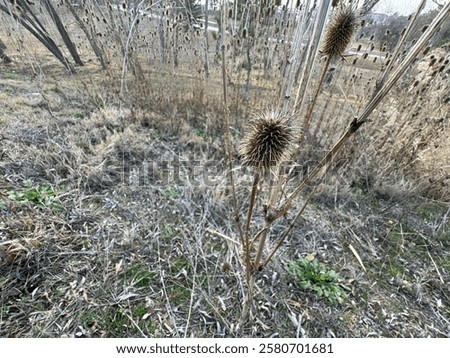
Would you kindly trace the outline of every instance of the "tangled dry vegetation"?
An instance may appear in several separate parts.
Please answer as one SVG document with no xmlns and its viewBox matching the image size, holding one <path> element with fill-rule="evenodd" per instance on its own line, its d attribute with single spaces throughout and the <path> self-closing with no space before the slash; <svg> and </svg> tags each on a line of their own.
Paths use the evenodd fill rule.
<svg viewBox="0 0 450 358">
<path fill-rule="evenodd" d="M 329 166 L 323 180 L 314 180 L 293 205 L 300 208 L 310 194 L 309 204 L 269 264 L 256 275 L 249 321 L 238 329 L 247 283 L 241 260 L 243 254 L 233 218 L 224 139 L 223 117 L 228 114 L 232 132 L 237 201 L 242 205 L 240 214 L 244 219 L 253 182 L 252 173 L 245 169 L 237 148 L 255 108 L 279 106 L 278 99 L 291 90 L 291 77 L 286 78 L 286 59 L 291 47 L 285 43 L 252 43 L 249 39 L 261 30 L 250 27 L 231 39 L 227 60 L 228 112 L 222 101 L 222 72 L 220 54 L 213 49 L 215 37 L 210 33 L 210 61 L 206 70 L 202 52 L 204 37 L 186 29 L 177 66 L 173 49 L 161 58 L 159 33 L 142 41 L 148 27 L 133 32 L 134 50 L 126 53 L 127 66 L 113 46 L 115 36 L 97 36 L 107 69 L 95 61 L 86 37 L 68 12 L 63 14 L 85 62 L 73 75 L 30 36 L 23 32 L 2 39 L 13 62 L 0 65 L 0 337 L 450 337 L 450 189 L 449 47 L 433 46 L 423 52 L 364 125 Z M 323 81 L 302 144 L 289 168 L 295 185 L 308 175 L 370 98 L 389 56 L 373 49 L 375 42 L 362 28 L 349 47 L 356 57 L 329 62 L 319 57 L 312 72 L 315 85 Z M 296 212 L 289 212 L 273 225 L 268 245 L 291 224 Z M 255 226 L 264 221 L 258 201 L 255 205 Z M 277 24 L 268 18 L 264 24 L 275 37 Z M 293 30 L 292 23 L 283 34 L 288 38 Z M 178 39 L 166 28 L 167 40 Z M 89 30 L 106 23 L 100 19 Z M 100 11 L 88 2 L 90 12 Z"/>
</svg>

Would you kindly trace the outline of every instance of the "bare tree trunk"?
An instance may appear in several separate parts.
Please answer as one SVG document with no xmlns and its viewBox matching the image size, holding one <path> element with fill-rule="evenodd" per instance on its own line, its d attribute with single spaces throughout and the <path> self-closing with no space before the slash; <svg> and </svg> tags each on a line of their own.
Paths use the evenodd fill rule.
<svg viewBox="0 0 450 358">
<path fill-rule="evenodd" d="M 75 9 L 73 7 L 68 1 L 69 0 L 64 0 L 66 4 L 67 7 L 77 22 L 78 25 L 85 34 L 96 56 L 100 62 L 102 69 L 106 69 L 107 65 L 103 55 L 104 55 L 104 52 L 100 47 L 97 42 L 95 38 L 92 34 L 79 16 Z"/>
<path fill-rule="evenodd" d="M 65 28 L 58 14 L 53 6 L 49 0 L 43 0 L 44 5 L 53 21 L 63 40 L 73 59 L 77 65 L 83 66 L 84 64 L 81 59 L 75 46 Z"/>
<path fill-rule="evenodd" d="M 69 71 L 71 74 L 75 74 L 76 72 L 73 66 L 63 54 L 53 40 L 48 34 L 45 29 L 34 14 L 25 1 L 20 1 L 20 12 L 19 14 L 15 12 L 10 8 L 0 3 L 0 10 L 13 17 L 17 21 L 43 44 Z"/>
</svg>

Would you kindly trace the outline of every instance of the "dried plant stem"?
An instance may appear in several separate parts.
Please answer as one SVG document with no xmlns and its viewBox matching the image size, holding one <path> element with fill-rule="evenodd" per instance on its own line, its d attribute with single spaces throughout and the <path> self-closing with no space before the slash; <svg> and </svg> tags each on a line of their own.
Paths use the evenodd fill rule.
<svg viewBox="0 0 450 358">
<path fill-rule="evenodd" d="M 436 32 L 438 32 L 442 24 L 450 14 L 450 2 L 448 2 L 442 9 L 416 43 L 411 49 L 403 61 L 399 65 L 386 82 L 369 102 L 362 113 L 356 121 L 361 124 L 367 121 L 368 117 L 397 82 L 402 75 L 406 70 L 414 61 L 424 47 Z"/>
<path fill-rule="evenodd" d="M 414 25 L 417 21 L 421 12 L 426 4 L 426 0 L 422 0 L 418 6 L 413 17 L 410 22 L 397 44 L 390 61 L 383 72 L 382 77 L 378 80 L 376 85 L 376 89 L 381 87 L 392 68 L 401 50 L 406 39 L 410 33 Z"/>
<path fill-rule="evenodd" d="M 292 231 L 296 222 L 300 218 L 309 202 L 319 186 L 319 185 L 323 180 L 326 174 L 327 170 L 324 170 L 323 174 L 319 180 L 314 186 L 311 192 L 306 199 L 294 218 L 286 229 L 285 229 L 275 245 L 270 252 L 263 262 L 259 267 L 261 269 L 265 267 L 270 261 L 273 256 L 278 250 L 281 246 L 286 238 Z"/>
<path fill-rule="evenodd" d="M 309 106 L 304 120 L 302 126 L 302 128 L 300 136 L 300 141 L 302 141 L 304 137 L 310 122 L 315 106 L 317 99 L 319 95 L 325 78 L 331 61 L 331 57 L 329 56 L 328 56 L 325 63 L 320 77 L 317 86 L 316 90 L 312 98 L 312 101 Z"/>
<path fill-rule="evenodd" d="M 269 224 L 284 216 L 289 211 L 293 204 L 293 200 L 303 191 L 306 186 L 320 171 L 324 166 L 330 162 L 333 157 L 341 151 L 344 145 L 355 132 L 367 121 L 369 116 L 382 100 L 389 92 L 402 75 L 415 59 L 422 49 L 439 29 L 442 24 L 450 14 L 450 1 L 441 10 L 407 55 L 391 76 L 383 86 L 372 98 L 366 106 L 360 116 L 352 121 L 348 129 L 335 145 L 324 157 L 319 163 L 297 187 L 286 200 L 284 204 L 278 210 L 273 213 L 268 214 L 266 221 Z"/>
<path fill-rule="evenodd" d="M 126 74 L 127 70 L 127 66 L 129 61 L 129 52 L 131 44 L 132 39 L 135 32 L 135 28 L 137 25 L 139 19 L 139 15 L 138 10 L 140 10 L 142 5 L 144 2 L 143 0 L 137 5 L 136 12 L 136 13 L 130 26 L 125 46 L 122 65 L 121 78 L 120 94 L 121 98 L 123 96 L 126 84 L 125 79 Z"/>
<path fill-rule="evenodd" d="M 243 307 L 239 323 L 237 329 L 238 332 L 241 333 L 243 328 L 245 324 L 248 320 L 250 313 L 250 309 L 253 302 L 253 294 L 255 283 L 255 277 L 253 273 L 253 270 L 251 270 L 251 273 L 249 277 L 248 276 L 249 281 L 247 283 L 247 293 L 245 298 Z"/>
<path fill-rule="evenodd" d="M 267 223 L 271 224 L 283 216 L 291 209 L 294 199 L 303 191 L 306 186 L 320 171 L 325 165 L 329 163 L 336 154 L 340 152 L 350 136 L 354 134 L 360 126 L 354 119 L 350 126 L 341 138 L 335 145 L 324 157 L 319 163 L 308 175 L 297 187 L 290 195 L 280 209 L 273 213 L 269 213 L 267 219 Z"/>
<path fill-rule="evenodd" d="M 277 199 L 279 199 L 281 195 L 283 188 L 284 183 L 286 182 L 286 178 L 283 174 L 284 172 L 284 168 L 283 166 L 279 166 L 277 175 L 274 172 L 275 180 L 275 185 L 272 185 L 271 188 L 268 199 L 267 204 L 267 210 L 268 210 L 276 205 L 277 205 Z"/>
<path fill-rule="evenodd" d="M 323 35 L 326 22 L 331 3 L 331 0 L 322 0 L 318 6 L 318 10 L 310 43 L 308 47 L 306 57 L 304 63 L 306 64 L 303 70 L 297 91 L 295 101 L 292 110 L 292 114 L 295 114 L 296 112 L 301 110 L 311 78 L 316 58 L 319 51 L 319 45 Z"/>
<path fill-rule="evenodd" d="M 245 243 L 244 249 L 245 251 L 245 264 L 247 268 L 247 272 L 251 271 L 250 270 L 251 262 L 250 252 L 251 248 L 249 234 L 250 236 L 250 229 L 253 212 L 257 191 L 260 175 L 259 173 L 256 173 L 254 179 L 250 198 L 249 203 L 249 208 L 248 210 L 244 237 Z"/>
<path fill-rule="evenodd" d="M 240 240 L 243 247 L 245 247 L 245 240 L 243 231 L 240 223 L 236 191 L 233 172 L 232 152 L 230 126 L 228 105 L 227 98 L 226 66 L 225 46 L 226 45 L 222 44 L 221 52 L 222 54 L 222 75 L 223 93 L 225 128 L 225 132 L 226 152 L 228 168 L 228 178 L 231 189 L 233 212 L 234 220 L 238 229 Z"/>
<path fill-rule="evenodd" d="M 267 229 L 263 231 L 259 240 L 259 243 L 257 251 L 254 262 L 254 266 L 253 264 L 254 269 L 259 270 L 260 264 L 261 259 L 266 241 L 267 235 L 269 231 L 270 225 L 271 224 L 267 223 L 266 224 Z"/>
</svg>

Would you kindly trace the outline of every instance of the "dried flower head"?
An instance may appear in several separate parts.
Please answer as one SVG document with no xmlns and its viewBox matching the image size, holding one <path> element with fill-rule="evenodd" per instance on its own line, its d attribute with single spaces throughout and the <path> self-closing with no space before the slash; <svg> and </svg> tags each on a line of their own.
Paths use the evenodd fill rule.
<svg viewBox="0 0 450 358">
<path fill-rule="evenodd" d="M 264 170 L 276 165 L 282 161 L 287 159 L 291 151 L 294 135 L 291 127 L 287 118 L 277 112 L 266 112 L 258 115 L 254 120 L 251 120 L 248 131 L 241 143 L 239 151 L 242 156 L 245 165 Z"/>
<path fill-rule="evenodd" d="M 322 49 L 323 53 L 331 58 L 342 55 L 349 44 L 357 27 L 357 18 L 352 7 L 343 7 L 338 11 L 329 24 L 325 34 L 324 45 Z"/>
</svg>

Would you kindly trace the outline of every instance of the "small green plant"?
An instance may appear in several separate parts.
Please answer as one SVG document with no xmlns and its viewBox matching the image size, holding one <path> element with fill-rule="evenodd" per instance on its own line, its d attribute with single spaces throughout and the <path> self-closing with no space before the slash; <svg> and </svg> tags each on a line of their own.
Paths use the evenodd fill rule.
<svg viewBox="0 0 450 358">
<path fill-rule="evenodd" d="M 1 276 L 0 277 L 0 290 L 6 282 L 7 280 L 5 277 Z"/>
<path fill-rule="evenodd" d="M 360 178 L 360 179 L 353 181 L 350 187 L 352 192 L 356 195 L 361 196 L 365 196 L 369 195 L 371 189 L 371 185 L 370 180 L 369 180 L 365 178 Z"/>
<path fill-rule="evenodd" d="M 206 129 L 201 127 L 198 127 L 194 129 L 194 132 L 196 136 L 201 137 L 205 137 L 207 133 L 206 134 Z"/>
<path fill-rule="evenodd" d="M 163 229 L 163 238 L 168 240 L 173 239 L 178 235 L 178 230 L 171 225 L 172 224 L 165 223 Z"/>
<path fill-rule="evenodd" d="M 132 281 L 137 287 L 142 288 L 148 288 L 154 281 L 155 283 L 155 274 L 154 272 L 149 270 L 146 266 L 138 264 L 137 265 L 133 265 L 130 269 L 126 271 L 126 276 L 131 277 Z"/>
<path fill-rule="evenodd" d="M 34 186 L 30 180 L 23 181 L 24 188 L 21 190 L 12 190 L 8 192 L 9 198 L 21 204 L 27 204 L 29 203 L 34 204 L 40 208 L 48 208 L 54 211 L 61 211 L 63 208 L 57 197 L 55 190 L 48 184 Z"/>
<path fill-rule="evenodd" d="M 20 80 L 21 78 L 20 74 L 18 74 L 14 72 L 7 72 L 3 74 L 4 79 L 13 80 Z"/>
<path fill-rule="evenodd" d="M 179 192 L 177 188 L 172 186 L 167 186 L 161 190 L 164 195 L 170 200 L 174 200 L 175 199 L 179 196 Z"/>
<path fill-rule="evenodd" d="M 81 111 L 77 111 L 74 113 L 74 117 L 78 119 L 83 119 L 85 117 L 85 113 L 84 113 Z"/>
<path fill-rule="evenodd" d="M 294 277 L 301 288 L 304 289 L 315 291 L 319 296 L 324 297 L 331 303 L 342 302 L 345 296 L 345 291 L 349 289 L 342 284 L 343 279 L 334 271 L 319 263 L 317 259 L 310 260 L 306 258 L 302 258 L 301 260 L 291 262 L 287 271 Z"/>
</svg>

